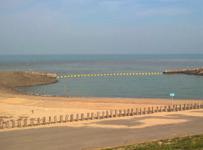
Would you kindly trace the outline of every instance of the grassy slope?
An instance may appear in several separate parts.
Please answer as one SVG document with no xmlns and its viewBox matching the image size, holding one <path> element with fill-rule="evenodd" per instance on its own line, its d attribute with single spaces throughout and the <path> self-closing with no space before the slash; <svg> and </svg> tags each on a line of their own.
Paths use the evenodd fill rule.
<svg viewBox="0 0 203 150">
<path fill-rule="evenodd" d="M 199 135 L 197 136 L 186 137 L 180 138 L 176 138 L 169 140 L 164 140 L 147 143 L 132 145 L 125 146 L 113 148 L 108 148 L 103 150 L 203 150 L 203 135 Z"/>
</svg>

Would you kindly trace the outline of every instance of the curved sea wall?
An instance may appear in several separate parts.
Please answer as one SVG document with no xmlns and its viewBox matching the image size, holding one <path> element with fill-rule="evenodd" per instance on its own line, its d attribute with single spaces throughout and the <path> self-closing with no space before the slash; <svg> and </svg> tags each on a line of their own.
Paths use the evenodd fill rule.
<svg viewBox="0 0 203 150">
<path fill-rule="evenodd" d="M 57 82 L 57 75 L 55 74 L 50 73 L 36 72 L 22 72 L 18 71 L 16 72 L 0 72 L 0 89 L 7 90 L 15 90 L 15 88 L 20 87 L 25 87 L 29 86 L 40 85 L 49 84 Z"/>
<path fill-rule="evenodd" d="M 166 74 L 184 74 L 195 75 L 199 75 L 203 76 L 203 68 L 193 68 L 191 69 L 181 69 L 171 70 L 167 70 L 162 73 Z"/>
</svg>

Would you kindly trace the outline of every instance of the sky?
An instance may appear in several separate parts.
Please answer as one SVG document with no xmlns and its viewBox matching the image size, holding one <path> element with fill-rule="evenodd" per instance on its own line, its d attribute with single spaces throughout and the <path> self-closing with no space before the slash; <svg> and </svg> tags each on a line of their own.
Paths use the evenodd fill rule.
<svg viewBox="0 0 203 150">
<path fill-rule="evenodd" d="M 132 54 L 181 53 L 203 53 L 203 0 L 0 0 L 0 54 Z"/>
</svg>

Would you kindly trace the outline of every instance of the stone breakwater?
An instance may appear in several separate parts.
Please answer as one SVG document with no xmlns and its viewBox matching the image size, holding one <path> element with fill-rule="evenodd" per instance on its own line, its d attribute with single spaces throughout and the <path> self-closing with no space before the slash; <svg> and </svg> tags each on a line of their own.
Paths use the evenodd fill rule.
<svg viewBox="0 0 203 150">
<path fill-rule="evenodd" d="M 182 74 L 195 75 L 199 75 L 203 76 L 203 68 L 188 68 L 190 69 L 186 68 L 188 69 L 182 69 L 170 70 L 166 70 L 162 73 L 165 74 Z"/>
<path fill-rule="evenodd" d="M 39 85 L 49 84 L 57 82 L 57 76 L 56 74 L 40 72 L 22 72 L 18 71 L 14 72 L 13 71 L 11 72 L 0 72 L 0 89 L 7 90 L 11 90 L 15 91 L 15 88 L 19 87 L 23 87 Z"/>
</svg>

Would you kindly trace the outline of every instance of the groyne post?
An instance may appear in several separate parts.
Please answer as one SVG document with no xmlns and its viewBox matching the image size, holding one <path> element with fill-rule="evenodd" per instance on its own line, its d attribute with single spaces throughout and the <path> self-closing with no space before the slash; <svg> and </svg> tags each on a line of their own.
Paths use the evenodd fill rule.
<svg viewBox="0 0 203 150">
<path fill-rule="evenodd" d="M 192 109 L 197 109 L 196 104 L 195 102 L 193 105 L 192 103 Z"/>
<path fill-rule="evenodd" d="M 182 111 L 182 105 L 180 103 L 179 107 L 179 111 Z"/>
<path fill-rule="evenodd" d="M 200 109 L 200 103 L 198 103 L 200 102 L 196 103 L 196 108 L 199 109 Z"/>
<path fill-rule="evenodd" d="M 84 113 L 81 113 L 81 121 L 85 120 L 84 119 Z"/>
<path fill-rule="evenodd" d="M 202 108 L 202 104 L 199 100 L 198 102 L 198 109 L 201 109 Z"/>
<path fill-rule="evenodd" d="M 168 112 L 172 111 L 171 110 L 171 106 L 168 106 Z"/>
<path fill-rule="evenodd" d="M 57 123 L 57 116 L 54 116 L 54 123 Z"/>
<path fill-rule="evenodd" d="M 172 105 L 171 110 L 172 113 L 175 109 L 175 105 Z"/>
<path fill-rule="evenodd" d="M 148 107 L 145 107 L 145 114 L 148 114 Z"/>
<path fill-rule="evenodd" d="M 109 118 L 109 112 L 110 111 L 106 110 L 106 118 Z"/>
<path fill-rule="evenodd" d="M 127 109 L 127 116 L 130 116 L 130 109 Z"/>
<path fill-rule="evenodd" d="M 97 112 L 97 115 L 96 119 L 100 119 L 100 112 Z"/>
<path fill-rule="evenodd" d="M 193 105 L 192 103 L 192 109 L 197 109 L 197 107 L 195 106 L 197 106 L 195 102 Z"/>
<path fill-rule="evenodd" d="M 144 106 L 143 113 L 144 114 L 146 114 L 146 108 Z"/>
<path fill-rule="evenodd" d="M 5 121 L 5 128 L 9 128 L 9 121 Z"/>
<path fill-rule="evenodd" d="M 198 109 L 198 104 L 196 103 L 193 105 L 194 109 Z"/>
<path fill-rule="evenodd" d="M 151 109 L 152 108 L 148 107 L 148 114 L 151 114 Z"/>
<path fill-rule="evenodd" d="M 15 120 L 13 120 L 13 119 L 11 120 L 11 128 L 15 128 Z M 0 125 L 1 126 L 1 125 Z M 1 128 L 1 127 L 0 127 Z"/>
<path fill-rule="evenodd" d="M 198 109 L 198 103 L 195 103 L 195 109 Z"/>
<path fill-rule="evenodd" d="M 142 115 L 142 108 L 140 108 L 139 115 Z"/>
<path fill-rule="evenodd" d="M 138 109 L 136 107 L 133 115 L 137 115 L 138 111 Z"/>
<path fill-rule="evenodd" d="M 112 116 L 112 110 L 109 110 L 109 118 L 113 117 Z"/>
<path fill-rule="evenodd" d="M 179 111 L 177 109 L 177 105 L 174 105 L 174 111 Z"/>
<path fill-rule="evenodd" d="M 110 110 L 110 115 L 112 119 L 114 116 L 113 110 Z"/>
<path fill-rule="evenodd" d="M 118 114 L 120 118 L 122 115 L 122 110 L 119 110 L 119 114 Z"/>
<path fill-rule="evenodd" d="M 105 113 L 106 112 L 102 111 L 102 119 L 106 118 L 105 117 Z"/>
<path fill-rule="evenodd" d="M 23 120 L 24 124 L 23 123 L 23 127 L 27 127 L 27 118 Z"/>
<path fill-rule="evenodd" d="M 5 127 L 5 121 L 2 121 L 2 129 L 6 128 Z"/>
<path fill-rule="evenodd" d="M 159 107 L 159 112 L 162 112 L 162 106 Z"/>
<path fill-rule="evenodd" d="M 189 108 L 190 110 L 193 109 L 193 104 L 189 104 Z"/>
<path fill-rule="evenodd" d="M 196 102 L 193 106 L 194 109 L 198 109 L 198 106 Z"/>
<path fill-rule="evenodd" d="M 117 112 L 118 113 L 116 109 L 115 112 L 115 116 L 116 118 L 118 116 Z"/>
<path fill-rule="evenodd" d="M 42 124 L 45 125 L 46 123 L 46 117 L 43 117 L 42 120 Z"/>
<path fill-rule="evenodd" d="M 176 104 L 174 109 L 176 109 L 173 111 L 178 111 L 178 108 Z"/>
<path fill-rule="evenodd" d="M 130 116 L 133 116 L 134 112 L 134 109 L 132 108 L 131 107 Z"/>
<path fill-rule="evenodd" d="M 68 122 L 69 117 L 68 113 L 65 117 L 65 122 Z"/>
<path fill-rule="evenodd" d="M 19 127 L 20 128 L 22 124 L 21 125 L 22 120 L 20 119 L 18 119 L 17 122 L 17 127 Z"/>
<path fill-rule="evenodd" d="M 30 118 L 30 126 L 34 126 L 34 121 L 35 119 L 34 118 Z"/>
<path fill-rule="evenodd" d="M 63 115 L 60 115 L 60 119 L 59 122 L 62 123 L 63 121 Z"/>
<path fill-rule="evenodd" d="M 189 110 L 189 104 L 186 104 L 186 110 Z"/>
<path fill-rule="evenodd" d="M 48 118 L 48 124 L 49 124 L 53 123 L 51 122 L 52 120 L 50 115 Z"/>
<path fill-rule="evenodd" d="M 76 114 L 75 122 L 76 121 L 80 120 L 79 119 L 79 114 Z"/>
<path fill-rule="evenodd" d="M 156 112 L 159 112 L 159 106 L 156 107 Z"/>
<path fill-rule="evenodd" d="M 164 106 L 164 112 L 167 112 L 167 106 Z"/>
<path fill-rule="evenodd" d="M 183 110 L 186 110 L 186 104 L 183 104 Z"/>
<path fill-rule="evenodd" d="M 94 118 L 94 113 L 91 113 L 91 120 L 95 119 Z"/>
<path fill-rule="evenodd" d="M 72 122 L 74 118 L 74 115 L 72 113 L 70 116 L 70 122 Z"/>
<path fill-rule="evenodd" d="M 154 107 L 152 105 L 151 110 L 151 112 L 154 113 Z"/>
<path fill-rule="evenodd" d="M 40 125 L 41 121 L 40 123 L 40 118 L 37 118 L 37 125 Z"/>
<path fill-rule="evenodd" d="M 173 113 L 175 110 L 175 105 L 172 105 L 171 110 Z"/>
<path fill-rule="evenodd" d="M 86 120 L 89 120 L 90 118 L 90 113 L 87 113 L 86 116 Z"/>
<path fill-rule="evenodd" d="M 201 103 L 199 101 L 198 105 L 198 109 L 202 108 L 201 107 Z"/>
<path fill-rule="evenodd" d="M 128 110 L 124 109 L 124 116 L 127 116 L 127 111 Z"/>
<path fill-rule="evenodd" d="M 130 109 L 126 109 L 126 116 L 130 116 Z"/>
<path fill-rule="evenodd" d="M 3 129 L 3 120 L 0 120 L 0 129 Z"/>
</svg>

